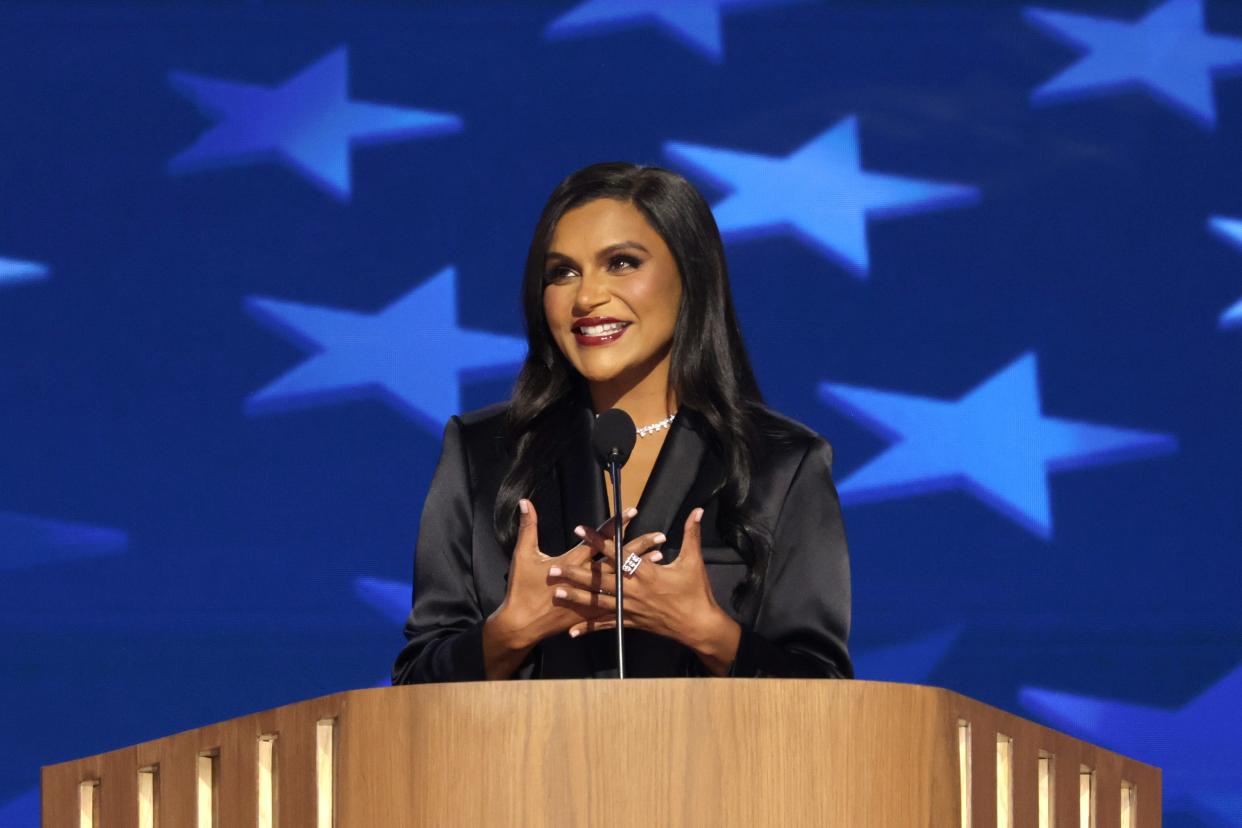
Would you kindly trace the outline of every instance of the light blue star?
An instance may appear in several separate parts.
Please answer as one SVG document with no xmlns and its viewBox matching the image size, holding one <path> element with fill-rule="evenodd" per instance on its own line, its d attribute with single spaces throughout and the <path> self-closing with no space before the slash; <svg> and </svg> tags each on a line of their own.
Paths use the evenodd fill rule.
<svg viewBox="0 0 1242 828">
<path fill-rule="evenodd" d="M 118 530 L 0 511 L 0 571 L 24 569 L 82 559 L 123 554 L 130 543 L 127 534 Z"/>
<path fill-rule="evenodd" d="M 258 297 L 247 297 L 246 307 L 255 317 L 314 355 L 249 398 L 246 410 L 256 413 L 376 395 L 382 396 L 425 427 L 437 434 L 449 417 L 461 411 L 460 381 L 510 375 L 526 354 L 526 341 L 513 337 L 463 329 L 456 323 L 456 273 L 448 266 L 378 313 L 368 314 Z"/>
<path fill-rule="evenodd" d="M 953 647 L 961 635 L 961 626 L 955 626 L 938 630 L 913 640 L 887 647 L 863 650 L 856 653 L 854 660 L 857 679 L 911 683 L 922 683 L 927 681 L 935 669 Z"/>
<path fill-rule="evenodd" d="M 1176 450 L 1177 442 L 1170 436 L 1045 417 L 1041 413 L 1036 354 L 1028 352 L 958 399 L 949 401 L 828 383 L 818 386 L 823 401 L 858 418 L 867 426 L 893 443 L 889 448 L 842 481 L 839 488 L 843 501 L 865 502 L 949 489 L 964 489 L 1044 539 L 1051 536 L 1052 523 L 1047 476 L 1049 472 L 1116 462 Z"/>
<path fill-rule="evenodd" d="M 651 23 L 657 24 L 691 48 L 716 63 L 723 61 L 722 22 L 722 9 L 792 4 L 804 0 L 586 0 L 552 21 L 545 30 L 545 37 L 551 39 L 570 38 L 586 34 L 629 28 Z"/>
<path fill-rule="evenodd" d="M 1170 710 L 1113 700 L 1083 696 L 1032 687 L 1020 688 L 1019 702 L 1051 726 L 1162 768 L 1165 809 L 1178 808 L 1204 809 L 1226 825 L 1242 825 L 1242 720 L 1237 711 L 1242 708 L 1242 667 L 1238 667 L 1180 709 Z"/>
<path fill-rule="evenodd" d="M 731 192 L 712 209 L 724 238 L 734 240 L 790 232 L 851 270 L 856 277 L 866 279 L 868 271 L 867 219 L 895 216 L 975 202 L 980 192 L 974 187 L 865 172 L 861 169 L 857 117 L 845 118 L 784 158 L 668 141 L 663 149 L 668 157 Z"/>
<path fill-rule="evenodd" d="M 9 828 L 36 828 L 40 825 L 41 797 L 39 788 L 35 787 L 12 799 L 0 806 L 0 824 Z"/>
<path fill-rule="evenodd" d="M 214 79 L 176 72 L 170 76 L 171 85 L 219 122 L 169 163 L 173 173 L 273 159 L 281 161 L 342 201 L 347 201 L 351 193 L 350 148 L 355 144 L 390 142 L 460 131 L 463 122 L 456 115 L 348 100 L 347 48 L 339 47 L 275 88 Z"/>
<path fill-rule="evenodd" d="M 0 256 L 0 286 L 10 285 L 46 279 L 49 274 L 48 268 L 44 265 L 38 263 L 4 258 Z"/>
<path fill-rule="evenodd" d="M 388 580 L 366 576 L 356 576 L 354 582 L 356 595 L 360 598 L 385 619 L 397 625 L 404 623 L 411 610 L 411 600 L 413 589 L 411 583 Z"/>
<path fill-rule="evenodd" d="M 1134 88 L 1144 90 L 1209 128 L 1215 125 L 1216 115 L 1212 92 L 1212 73 L 1242 69 L 1242 38 L 1212 35 L 1205 32 L 1203 0 L 1168 0 L 1134 22 L 1035 8 L 1024 9 L 1026 19 L 1067 43 L 1089 53 L 1032 93 L 1034 103 L 1073 97 L 1103 95 Z"/>
<path fill-rule="evenodd" d="M 1209 222 L 1209 228 L 1236 247 L 1242 250 L 1242 220 L 1222 217 L 1210 217 Z M 1219 322 L 1220 327 L 1225 329 L 1242 328 L 1242 299 L 1222 313 Z"/>
</svg>

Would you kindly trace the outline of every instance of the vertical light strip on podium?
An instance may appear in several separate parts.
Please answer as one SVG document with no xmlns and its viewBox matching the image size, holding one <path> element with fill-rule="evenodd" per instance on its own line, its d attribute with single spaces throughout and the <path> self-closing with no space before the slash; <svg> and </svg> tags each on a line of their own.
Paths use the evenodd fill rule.
<svg viewBox="0 0 1242 828">
<path fill-rule="evenodd" d="M 93 779 L 79 782 L 79 828 L 98 828 L 99 780 Z"/>
<path fill-rule="evenodd" d="M 958 719 L 958 730 L 959 778 L 960 783 L 961 809 L 961 828 L 972 828 L 972 774 L 971 751 L 971 733 L 969 721 Z"/>
<path fill-rule="evenodd" d="M 157 828 L 158 822 L 158 764 L 138 769 L 137 777 L 137 800 L 138 828 Z"/>
<path fill-rule="evenodd" d="M 218 750 L 199 753 L 196 760 L 197 781 L 196 788 L 196 828 L 217 828 L 218 802 Z"/>
<path fill-rule="evenodd" d="M 334 777 L 335 751 L 335 719 L 325 719 L 317 722 L 316 729 L 316 786 L 317 808 L 317 828 L 334 828 L 335 781 Z"/>
<path fill-rule="evenodd" d="M 258 739 L 257 752 L 257 828 L 273 828 L 275 824 L 276 810 L 276 767 L 275 746 L 277 734 L 262 734 Z"/>
<path fill-rule="evenodd" d="M 1041 750 L 1038 759 L 1038 828 L 1052 828 L 1054 824 L 1055 802 L 1055 758 L 1053 754 Z"/>
<path fill-rule="evenodd" d="M 1009 737 L 999 733 L 996 736 L 996 828 L 1014 828 L 1013 794 L 1013 740 Z"/>
<path fill-rule="evenodd" d="M 1123 780 L 1121 784 L 1120 828 L 1137 828 L 1137 792 L 1136 787 L 1133 783 Z"/>
<path fill-rule="evenodd" d="M 1095 775 L 1093 770 L 1083 764 L 1080 768 L 1079 815 L 1080 828 L 1096 828 L 1095 787 Z"/>
</svg>

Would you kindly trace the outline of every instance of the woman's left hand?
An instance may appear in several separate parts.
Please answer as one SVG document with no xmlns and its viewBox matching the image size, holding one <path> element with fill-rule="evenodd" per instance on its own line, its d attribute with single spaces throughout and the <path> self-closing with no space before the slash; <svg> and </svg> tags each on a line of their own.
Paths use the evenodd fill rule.
<svg viewBox="0 0 1242 828">
<path fill-rule="evenodd" d="M 713 674 L 725 675 L 735 658 L 741 629 L 721 608 L 715 600 L 701 552 L 701 523 L 703 508 L 696 508 L 690 513 L 684 526 L 683 541 L 678 557 L 668 565 L 655 565 L 663 557 L 658 550 L 641 556 L 642 564 L 630 575 L 625 576 L 625 626 L 641 629 L 676 640 L 695 651 Z M 615 610 L 614 591 L 616 558 L 611 541 L 587 528 L 584 541 L 606 558 L 586 566 L 560 568 L 560 572 L 549 571 L 549 575 L 566 585 L 556 591 L 556 600 L 596 607 L 600 610 Z M 615 627 L 615 616 L 579 623 L 569 629 L 571 636 Z"/>
</svg>

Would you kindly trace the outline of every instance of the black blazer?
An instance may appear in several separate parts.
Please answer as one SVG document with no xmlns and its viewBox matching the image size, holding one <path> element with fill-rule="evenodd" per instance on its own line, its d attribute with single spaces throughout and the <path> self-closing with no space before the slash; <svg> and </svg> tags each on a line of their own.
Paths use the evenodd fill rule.
<svg viewBox="0 0 1242 828">
<path fill-rule="evenodd" d="M 823 438 L 796 422 L 767 411 L 760 425 L 765 438 L 751 482 L 757 518 L 770 531 L 774 549 L 762 591 L 738 611 L 732 601 L 733 588 L 747 575 L 746 565 L 734 548 L 724 546 L 716 526 L 718 499 L 712 494 L 723 479 L 724 459 L 714 450 L 703 419 L 684 407 L 672 424 L 626 537 L 659 530 L 666 534 L 665 561 L 674 561 L 689 511 L 703 505 L 702 551 L 716 600 L 743 628 L 731 676 L 852 677 L 847 641 L 850 619 L 850 588 L 848 554 L 837 494 L 830 476 L 831 448 Z M 445 429 L 442 453 L 424 506 L 416 552 L 413 608 L 405 628 L 407 642 L 393 666 L 394 684 L 485 679 L 482 624 L 504 599 L 511 552 L 501 548 L 494 534 L 492 514 L 499 486 L 511 459 L 502 442 L 503 405 L 451 418 Z M 540 551 L 559 555 L 579 542 L 572 529 L 579 524 L 598 525 L 608 517 L 603 475 L 589 448 L 593 414 L 584 406 L 575 416 L 558 459 L 531 496 L 537 509 Z M 573 639 L 563 633 L 540 642 L 514 675 L 521 678 L 616 677 L 615 631 L 605 631 Z M 692 651 L 673 640 L 632 628 L 625 631 L 627 677 L 707 676 L 706 669 Z"/>
</svg>

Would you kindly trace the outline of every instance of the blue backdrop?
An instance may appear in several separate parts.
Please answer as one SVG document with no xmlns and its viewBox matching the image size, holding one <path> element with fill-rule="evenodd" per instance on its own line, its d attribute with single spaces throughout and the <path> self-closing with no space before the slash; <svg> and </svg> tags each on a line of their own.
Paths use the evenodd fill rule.
<svg viewBox="0 0 1242 828">
<path fill-rule="evenodd" d="M 400 645 L 418 517 L 448 415 L 504 398 L 524 349 L 517 293 L 527 240 L 545 196 L 566 172 L 596 160 L 629 159 L 674 167 L 703 187 L 724 231 L 742 320 L 767 400 L 833 441 L 855 572 L 854 650 L 860 676 L 940 684 L 1164 766 L 1168 826 L 1242 825 L 1242 614 L 1238 613 L 1242 382 L 1242 77 L 1242 6 L 1218 0 L 1049 0 L 1056 8 L 1003 2 L 562 0 L 554 3 L 8 3 L 0 8 L 0 742 L 0 825 L 36 823 L 38 767 L 310 696 L 380 683 Z"/>
</svg>

